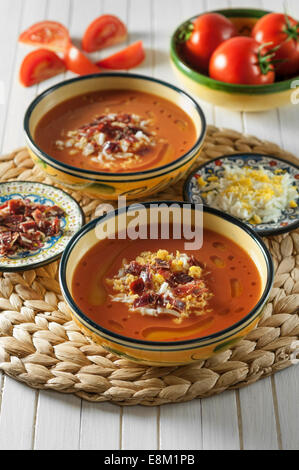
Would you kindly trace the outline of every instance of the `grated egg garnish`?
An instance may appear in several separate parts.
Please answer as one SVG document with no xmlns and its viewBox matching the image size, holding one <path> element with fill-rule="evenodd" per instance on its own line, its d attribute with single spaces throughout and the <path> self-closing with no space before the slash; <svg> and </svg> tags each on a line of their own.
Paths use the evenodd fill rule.
<svg viewBox="0 0 299 470">
<path fill-rule="evenodd" d="M 61 151 L 66 149 L 70 155 L 74 155 L 81 151 L 83 157 L 90 157 L 92 162 L 99 163 L 105 168 L 118 167 L 125 168 L 133 162 L 137 162 L 143 158 L 143 155 L 157 144 L 155 133 L 152 129 L 152 124 L 151 120 L 147 120 L 135 114 L 121 113 L 108 113 L 100 116 L 96 116 L 92 121 L 83 125 L 76 129 L 68 131 L 66 137 L 62 135 L 60 139 L 55 142 L 56 148 Z"/>
<path fill-rule="evenodd" d="M 295 180 L 289 173 L 281 169 L 277 170 L 273 172 L 261 166 L 255 168 L 247 166 L 241 168 L 236 164 L 223 165 L 224 173 L 220 176 L 216 177 L 210 175 L 204 180 L 202 176 L 199 179 L 198 184 L 200 189 L 204 189 L 204 197 L 209 205 L 229 213 L 234 216 L 254 224 L 270 222 L 277 222 L 285 209 L 298 207 L 296 200 L 298 196 L 297 189 L 294 184 Z"/>
<path fill-rule="evenodd" d="M 106 279 L 107 284 L 112 286 L 114 293 L 110 296 L 112 301 L 128 303 L 128 311 L 137 312 L 144 315 L 158 316 L 162 314 L 174 315 L 174 322 L 179 323 L 192 314 L 201 315 L 207 312 L 208 302 L 212 295 L 207 286 L 204 278 L 206 274 L 203 268 L 195 257 L 178 251 L 174 254 L 161 249 L 156 252 L 143 252 L 129 263 L 124 259 L 121 269 L 112 279 Z"/>
</svg>

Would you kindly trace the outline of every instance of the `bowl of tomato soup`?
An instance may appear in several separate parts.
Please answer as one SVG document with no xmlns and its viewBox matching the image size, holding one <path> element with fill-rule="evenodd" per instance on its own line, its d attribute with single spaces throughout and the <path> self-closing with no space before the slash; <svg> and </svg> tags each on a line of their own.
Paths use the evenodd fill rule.
<svg viewBox="0 0 299 470">
<path fill-rule="evenodd" d="M 180 179 L 196 159 L 202 147 L 206 128 L 205 117 L 200 107 L 194 99 L 178 88 L 163 81 L 145 76 L 121 73 L 106 73 L 80 77 L 62 82 L 50 88 L 36 98 L 29 107 L 25 115 L 24 124 L 27 146 L 34 161 L 55 181 L 75 190 L 79 190 L 89 196 L 113 200 L 122 195 L 128 198 L 145 197 L 161 190 Z"/>
<path fill-rule="evenodd" d="M 136 208 L 136 204 L 119 209 L 90 222 L 75 235 L 64 252 L 60 266 L 60 283 L 63 295 L 75 321 L 86 335 L 109 351 L 116 354 L 141 363 L 160 366 L 181 365 L 208 358 L 230 347 L 243 338 L 255 327 L 269 294 L 273 280 L 273 267 L 271 257 L 261 238 L 242 222 L 213 208 L 203 207 L 201 220 L 196 219 L 197 206 L 193 204 L 165 202 L 161 210 L 162 214 L 171 206 L 170 231 L 165 235 L 162 222 L 155 234 L 153 230 L 153 203 L 144 203 L 141 237 L 131 236 L 129 230 Z M 183 225 L 182 213 L 187 210 L 195 233 L 202 233 L 202 244 L 189 245 L 183 231 L 179 237 L 177 229 Z"/>
</svg>

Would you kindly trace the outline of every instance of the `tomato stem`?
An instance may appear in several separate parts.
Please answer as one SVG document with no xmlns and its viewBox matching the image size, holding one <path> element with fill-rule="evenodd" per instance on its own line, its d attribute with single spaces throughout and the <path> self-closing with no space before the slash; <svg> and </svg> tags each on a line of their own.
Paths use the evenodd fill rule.
<svg viewBox="0 0 299 470">
<path fill-rule="evenodd" d="M 280 63 L 285 62 L 289 59 L 271 59 L 276 56 L 275 55 L 276 51 L 281 47 L 281 44 L 277 44 L 279 45 L 273 47 L 263 54 L 262 51 L 264 48 L 272 44 L 273 44 L 273 42 L 269 42 L 267 43 L 261 44 L 258 49 L 258 64 L 260 67 L 262 74 L 267 74 L 273 67 L 274 65 Z"/>
<path fill-rule="evenodd" d="M 273 44 L 273 42 L 269 42 L 267 43 L 261 44 L 258 49 L 258 54 L 257 52 L 258 60 L 258 64 L 263 75 L 266 75 L 272 68 L 273 70 L 273 65 L 271 60 L 274 56 L 276 51 L 278 47 L 276 46 L 271 49 L 269 49 L 266 53 L 262 53 L 262 50 L 266 47 L 272 44 Z"/>
<path fill-rule="evenodd" d="M 194 25 L 192 22 L 188 21 L 187 20 L 181 27 L 178 32 L 177 39 L 178 42 L 181 43 L 186 42 L 191 36 L 194 29 Z"/>
<path fill-rule="evenodd" d="M 284 13 L 285 17 L 286 25 L 284 29 L 284 33 L 288 36 L 286 40 L 287 41 L 293 39 L 297 42 L 299 41 L 299 34 L 298 30 L 299 26 L 299 22 L 297 23 L 293 27 L 291 24 L 287 14 L 286 15 L 286 12 Z"/>
</svg>

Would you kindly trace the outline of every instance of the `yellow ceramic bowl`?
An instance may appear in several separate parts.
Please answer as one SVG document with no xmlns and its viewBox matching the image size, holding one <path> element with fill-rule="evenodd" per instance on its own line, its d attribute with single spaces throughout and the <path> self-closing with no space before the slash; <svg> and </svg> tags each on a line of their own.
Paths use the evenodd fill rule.
<svg viewBox="0 0 299 470">
<path fill-rule="evenodd" d="M 253 112 L 266 110 L 288 105 L 292 103 L 292 95 L 297 84 L 298 76 L 266 85 L 243 85 L 231 84 L 215 80 L 206 75 L 200 73 L 191 68 L 181 55 L 180 50 L 180 45 L 177 39 L 180 29 L 187 22 L 183 22 L 175 31 L 171 39 L 171 48 L 170 52 L 172 65 L 179 79 L 183 84 L 185 89 L 204 100 L 216 105 L 239 111 L 249 111 Z M 241 35 L 249 35 L 252 28 L 259 18 L 270 12 L 258 9 L 243 8 L 245 9 L 224 9 L 213 11 L 223 15 L 230 19 L 236 26 Z M 186 21 L 189 22 L 195 19 L 198 15 Z"/>
<path fill-rule="evenodd" d="M 74 236 L 64 252 L 60 265 L 60 284 L 64 298 L 70 308 L 74 320 L 86 335 L 109 351 L 116 354 L 137 362 L 149 365 L 161 366 L 180 365 L 208 358 L 228 348 L 246 336 L 256 325 L 270 291 L 273 280 L 273 267 L 271 257 L 263 242 L 256 233 L 238 220 L 212 208 L 203 207 L 203 227 L 217 232 L 231 239 L 245 250 L 257 266 L 262 282 L 262 292 L 260 298 L 255 306 L 243 319 L 226 329 L 211 335 L 190 340 L 171 342 L 161 342 L 133 339 L 108 330 L 88 317 L 88 313 L 80 310 L 73 298 L 72 291 L 72 281 L 76 267 L 87 251 L 99 242 L 96 234 L 103 223 L 106 223 L 107 236 L 115 233 L 110 225 L 118 226 L 118 231 L 122 232 L 128 225 L 128 219 L 132 210 L 135 216 L 136 207 L 132 205 L 116 211 L 112 211 L 108 214 L 109 218 L 116 217 L 118 223 L 108 224 L 106 216 L 91 221 Z M 194 217 L 196 205 L 187 203 L 166 201 L 163 206 L 165 211 L 171 203 L 173 214 L 173 223 L 182 223 L 182 209 L 192 211 L 189 215 Z M 152 203 L 144 203 L 145 223 L 149 221 L 149 211 Z M 161 200 L 157 204 L 161 207 Z"/>
<path fill-rule="evenodd" d="M 30 105 L 25 115 L 24 126 L 27 145 L 32 159 L 50 176 L 52 180 L 74 190 L 78 190 L 91 197 L 114 200 L 120 195 L 125 196 L 129 199 L 141 197 L 146 197 L 163 189 L 181 178 L 196 159 L 202 147 L 206 129 L 205 117 L 200 107 L 193 98 L 178 88 L 165 82 L 149 77 L 124 73 L 110 73 L 85 76 L 62 82 L 50 88 L 37 97 Z M 42 117 L 52 108 L 58 104 L 77 95 L 106 89 L 126 89 L 142 91 L 163 97 L 174 103 L 186 112 L 191 118 L 195 126 L 197 134 L 195 143 L 189 151 L 168 164 L 163 166 L 139 172 L 121 173 L 111 173 L 94 171 L 75 167 L 60 162 L 44 152 L 36 145 L 34 137 L 36 127 Z"/>
</svg>

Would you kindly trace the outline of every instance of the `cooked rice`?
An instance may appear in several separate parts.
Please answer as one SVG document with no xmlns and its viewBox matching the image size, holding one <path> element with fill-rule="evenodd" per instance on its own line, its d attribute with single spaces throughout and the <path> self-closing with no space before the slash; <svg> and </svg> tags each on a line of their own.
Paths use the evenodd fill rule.
<svg viewBox="0 0 299 470">
<path fill-rule="evenodd" d="M 283 211 L 289 208 L 297 207 L 296 200 L 298 196 L 297 190 L 294 184 L 294 178 L 286 171 L 278 169 L 273 172 L 266 169 L 261 165 L 256 168 L 250 167 L 245 167 L 241 168 L 236 164 L 228 164 L 222 166 L 224 173 L 219 177 L 215 176 L 201 177 L 197 180 L 204 198 L 208 205 L 228 213 L 236 217 L 254 224 L 273 222 L 277 222 L 280 218 Z"/>
</svg>

